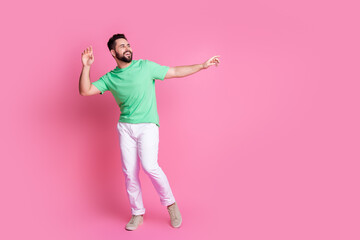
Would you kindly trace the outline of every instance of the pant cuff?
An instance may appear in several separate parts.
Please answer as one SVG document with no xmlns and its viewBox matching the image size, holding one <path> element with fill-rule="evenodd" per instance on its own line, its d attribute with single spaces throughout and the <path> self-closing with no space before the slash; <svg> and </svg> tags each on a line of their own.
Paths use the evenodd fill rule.
<svg viewBox="0 0 360 240">
<path fill-rule="evenodd" d="M 170 201 L 160 201 L 163 206 L 168 206 L 174 203 L 175 203 L 175 199 L 174 199 Z"/>
<path fill-rule="evenodd" d="M 145 214 L 145 210 L 137 210 L 133 211 L 132 209 L 132 215 L 141 215 Z"/>
</svg>

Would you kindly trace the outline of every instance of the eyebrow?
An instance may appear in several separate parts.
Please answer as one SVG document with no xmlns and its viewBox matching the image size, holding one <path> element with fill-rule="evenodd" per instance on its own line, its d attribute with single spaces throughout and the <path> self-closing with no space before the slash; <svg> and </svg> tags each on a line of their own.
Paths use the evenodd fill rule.
<svg viewBox="0 0 360 240">
<path fill-rule="evenodd" d="M 121 44 L 118 46 L 124 45 L 126 44 Z M 127 44 L 130 45 L 130 43 Z"/>
</svg>

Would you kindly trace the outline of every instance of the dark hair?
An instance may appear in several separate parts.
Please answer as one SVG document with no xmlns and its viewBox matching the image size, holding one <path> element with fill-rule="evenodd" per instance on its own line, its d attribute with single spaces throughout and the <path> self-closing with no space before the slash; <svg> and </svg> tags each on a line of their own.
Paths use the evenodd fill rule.
<svg viewBox="0 0 360 240">
<path fill-rule="evenodd" d="M 110 51 L 115 48 L 115 44 L 117 39 L 123 38 L 127 40 L 124 34 L 114 34 L 109 40 L 107 44 L 107 45 L 109 49 L 109 51 Z"/>
</svg>

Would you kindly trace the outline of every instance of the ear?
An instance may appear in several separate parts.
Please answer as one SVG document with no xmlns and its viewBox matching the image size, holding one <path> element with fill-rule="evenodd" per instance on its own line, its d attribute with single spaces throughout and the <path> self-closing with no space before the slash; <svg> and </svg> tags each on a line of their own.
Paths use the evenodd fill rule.
<svg viewBox="0 0 360 240">
<path fill-rule="evenodd" d="M 114 50 L 112 48 L 111 53 L 114 58 L 116 55 Z"/>
</svg>

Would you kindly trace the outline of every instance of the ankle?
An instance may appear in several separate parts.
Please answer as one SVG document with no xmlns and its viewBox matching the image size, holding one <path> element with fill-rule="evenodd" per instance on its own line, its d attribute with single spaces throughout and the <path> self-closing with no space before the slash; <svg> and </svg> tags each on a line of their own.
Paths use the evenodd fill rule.
<svg viewBox="0 0 360 240">
<path fill-rule="evenodd" d="M 174 201 L 174 203 L 167 206 L 168 207 L 172 206 L 176 203 Z"/>
</svg>

